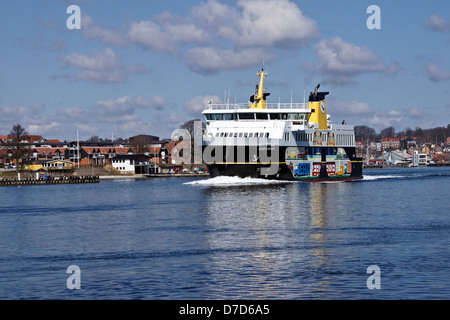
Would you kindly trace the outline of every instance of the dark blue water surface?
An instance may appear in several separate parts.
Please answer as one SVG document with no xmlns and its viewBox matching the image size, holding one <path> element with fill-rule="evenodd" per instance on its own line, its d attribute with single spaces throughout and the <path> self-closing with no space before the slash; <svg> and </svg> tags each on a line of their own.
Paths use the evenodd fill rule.
<svg viewBox="0 0 450 320">
<path fill-rule="evenodd" d="M 340 183 L 308 183 L 302 182 L 270 183 L 254 180 L 231 178 L 179 178 L 157 179 L 103 180 L 99 184 L 4 187 L 0 188 L 0 299 L 450 299 L 450 202 L 449 198 L 450 168 L 365 169 L 363 181 Z M 81 290 L 69 290 L 65 282 L 70 275 L 66 271 L 72 264 L 80 267 Z M 367 267 L 375 265 L 380 268 L 380 289 L 369 290 L 367 286 Z"/>
</svg>

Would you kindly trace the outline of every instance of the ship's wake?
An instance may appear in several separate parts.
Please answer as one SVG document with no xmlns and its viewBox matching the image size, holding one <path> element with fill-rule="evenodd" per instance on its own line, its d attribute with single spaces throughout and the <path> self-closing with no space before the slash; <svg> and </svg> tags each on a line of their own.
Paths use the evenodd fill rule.
<svg viewBox="0 0 450 320">
<path fill-rule="evenodd" d="M 226 186 L 237 186 L 258 185 L 262 185 L 281 184 L 292 183 L 295 181 L 273 180 L 247 177 L 243 178 L 235 176 L 218 176 L 218 177 L 193 181 L 184 183 L 184 185 L 207 186 L 219 186 L 217 187 Z"/>
<path fill-rule="evenodd" d="M 364 175 L 363 178 L 364 181 L 370 181 L 382 179 L 390 179 L 403 178 L 406 176 L 398 175 Z"/>
</svg>

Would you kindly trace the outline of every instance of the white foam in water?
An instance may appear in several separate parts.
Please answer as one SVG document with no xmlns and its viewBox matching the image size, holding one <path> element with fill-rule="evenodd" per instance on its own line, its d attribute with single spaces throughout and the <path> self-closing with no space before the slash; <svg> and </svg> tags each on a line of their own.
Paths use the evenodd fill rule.
<svg viewBox="0 0 450 320">
<path fill-rule="evenodd" d="M 384 179 L 401 178 L 405 176 L 397 175 L 365 175 L 364 177 L 363 175 L 363 180 L 368 180 L 366 181 L 373 180 Z"/>
<path fill-rule="evenodd" d="M 297 181 L 277 180 L 273 180 L 257 178 L 245 177 L 247 178 L 242 178 L 235 176 L 218 176 L 218 177 L 193 181 L 184 183 L 184 185 L 209 186 L 234 186 L 257 185 L 281 184 L 290 183 L 294 183 Z M 389 179 L 400 178 L 405 177 L 400 175 L 365 175 L 362 180 L 369 181 L 381 179 Z M 340 181 L 323 181 L 323 183 L 340 183 Z"/>
<path fill-rule="evenodd" d="M 232 176 L 220 176 L 204 180 L 199 180 L 183 183 L 186 185 L 209 186 L 235 186 L 256 185 L 266 184 L 265 185 L 271 184 L 279 184 L 290 183 L 293 181 L 276 180 L 272 180 L 257 178 L 249 178 L 251 177 L 241 178 L 236 176 L 230 177 Z"/>
</svg>

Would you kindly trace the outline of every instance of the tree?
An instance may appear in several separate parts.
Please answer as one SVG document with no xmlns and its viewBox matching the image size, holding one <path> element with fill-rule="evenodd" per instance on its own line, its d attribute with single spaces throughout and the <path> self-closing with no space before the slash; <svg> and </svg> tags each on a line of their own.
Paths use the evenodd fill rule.
<svg viewBox="0 0 450 320">
<path fill-rule="evenodd" d="M 143 135 L 136 135 L 138 136 L 131 137 L 129 143 L 131 147 L 135 154 L 144 154 L 144 153 L 149 151 L 149 146 L 153 140 L 151 136 Z"/>
<path fill-rule="evenodd" d="M 11 158 L 14 159 L 17 165 L 17 168 L 19 168 L 19 161 L 22 157 L 28 153 L 26 146 L 26 141 L 28 137 L 28 133 L 25 128 L 24 128 L 19 124 L 15 124 L 11 130 L 8 137 L 7 141 L 5 145 L 9 151 L 7 152 L 11 154 Z"/>
<path fill-rule="evenodd" d="M 199 119 L 194 119 L 186 122 L 181 125 L 180 124 L 180 129 L 182 129 L 188 131 L 191 139 L 190 144 L 190 152 L 191 154 L 189 155 L 190 159 L 190 166 L 192 169 L 192 165 L 196 162 L 195 155 L 195 150 L 202 147 L 200 146 L 195 143 L 199 141 L 195 138 L 201 137 L 203 133 L 203 131 L 206 127 L 206 124 Z"/>
<path fill-rule="evenodd" d="M 406 127 L 405 130 L 405 135 L 409 137 L 412 137 L 414 133 L 414 132 L 410 127 Z"/>
<path fill-rule="evenodd" d="M 197 122 L 201 122 L 201 120 L 199 119 L 194 119 L 186 122 L 181 125 L 180 124 L 180 129 L 184 129 L 188 131 L 191 136 L 191 139 L 194 139 L 195 135 L 195 123 Z M 206 128 L 206 125 L 203 121 L 201 127 L 202 130 Z M 196 133 L 202 135 L 202 132 Z M 200 128 L 196 128 L 199 129 L 201 129 Z"/>
<path fill-rule="evenodd" d="M 416 127 L 414 133 L 415 137 L 417 137 L 419 141 L 422 141 L 424 136 L 423 130 L 419 127 Z"/>
<path fill-rule="evenodd" d="M 386 138 L 395 137 L 395 128 L 392 126 L 386 128 L 382 130 L 381 130 L 380 134 L 381 138 Z"/>
<path fill-rule="evenodd" d="M 98 136 L 96 135 L 94 135 L 90 137 L 87 141 L 88 142 L 96 143 L 100 142 L 100 140 Z"/>
<path fill-rule="evenodd" d="M 362 126 L 355 126 L 354 129 L 355 133 L 355 137 L 356 141 L 362 142 L 364 141 L 371 140 L 375 139 L 377 134 L 376 133 L 375 129 L 369 127 L 364 125 L 360 125 Z"/>
</svg>

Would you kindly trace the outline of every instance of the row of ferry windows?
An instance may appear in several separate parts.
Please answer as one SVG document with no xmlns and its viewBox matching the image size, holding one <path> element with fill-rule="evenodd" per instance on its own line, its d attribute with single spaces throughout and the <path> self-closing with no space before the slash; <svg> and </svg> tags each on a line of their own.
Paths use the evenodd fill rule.
<svg viewBox="0 0 450 320">
<path fill-rule="evenodd" d="M 312 133 L 295 132 L 293 134 L 296 141 L 315 142 L 321 145 L 322 141 L 326 141 L 328 145 L 354 145 L 354 135 L 337 134 L 336 140 L 333 133 L 321 133 L 317 141 L 317 135 Z M 220 133 L 216 133 L 215 137 L 223 137 L 256 138 L 269 138 L 269 132 L 264 133 L 260 132 L 252 133 L 242 132 L 236 133 L 238 132 L 232 133 L 222 132 Z M 284 138 L 285 141 L 290 141 L 290 133 L 286 131 Z"/>
<path fill-rule="evenodd" d="M 302 113 L 222 113 L 217 113 L 213 114 L 205 114 L 206 120 L 238 120 L 236 119 L 243 120 L 285 120 L 303 120 L 307 119 L 306 114 Z"/>
<path fill-rule="evenodd" d="M 222 132 L 220 133 L 216 133 L 216 137 L 235 137 L 254 138 L 267 138 L 269 137 L 269 133 L 268 132 L 264 133 L 246 133 L 241 132 L 237 133 L 238 132 L 232 133 L 226 133 Z"/>
<path fill-rule="evenodd" d="M 318 132 L 314 133 L 294 132 L 293 134 L 296 141 L 316 142 L 318 144 L 322 145 L 323 140 L 328 145 L 354 145 L 355 142 L 354 135 L 348 134 L 336 134 L 336 135 L 332 132 L 327 132 L 329 133 L 324 132 L 320 133 Z M 290 137 L 289 133 L 285 133 L 285 141 L 289 141 Z"/>
</svg>

